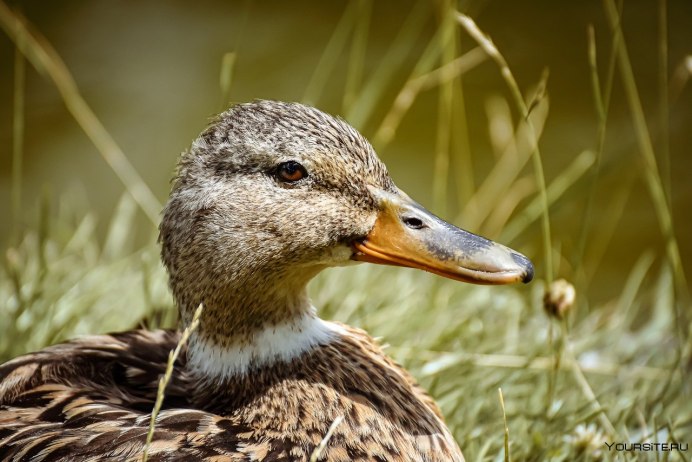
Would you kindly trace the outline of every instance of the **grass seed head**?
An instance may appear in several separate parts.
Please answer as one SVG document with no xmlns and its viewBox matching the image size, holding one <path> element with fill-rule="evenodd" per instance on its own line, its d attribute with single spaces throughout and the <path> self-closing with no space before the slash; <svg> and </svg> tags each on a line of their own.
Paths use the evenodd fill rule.
<svg viewBox="0 0 692 462">
<path fill-rule="evenodd" d="M 573 285 L 564 279 L 559 279 L 550 284 L 544 296 L 543 302 L 545 311 L 551 316 L 557 319 L 564 319 L 565 315 L 569 312 L 574 304 L 576 296 L 576 291 Z"/>
</svg>

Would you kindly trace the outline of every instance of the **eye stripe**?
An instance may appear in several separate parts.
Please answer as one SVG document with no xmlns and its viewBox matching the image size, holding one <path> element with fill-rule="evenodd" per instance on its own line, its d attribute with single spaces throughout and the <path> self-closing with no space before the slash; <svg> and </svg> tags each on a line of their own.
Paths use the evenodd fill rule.
<svg viewBox="0 0 692 462">
<path fill-rule="evenodd" d="M 278 165 L 276 172 L 278 179 L 282 181 L 291 183 L 296 182 L 308 176 L 307 170 L 299 163 L 295 161 L 288 161 Z"/>
</svg>

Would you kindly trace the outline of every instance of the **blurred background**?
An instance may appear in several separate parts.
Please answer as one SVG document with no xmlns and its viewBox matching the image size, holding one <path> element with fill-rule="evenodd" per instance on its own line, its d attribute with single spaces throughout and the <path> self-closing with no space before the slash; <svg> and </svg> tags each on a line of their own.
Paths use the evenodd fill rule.
<svg viewBox="0 0 692 462">
<path fill-rule="evenodd" d="M 373 141 L 395 99 L 440 28 L 444 2 L 374 2 L 361 5 L 342 2 L 199 2 L 13 1 L 64 59 L 83 96 L 160 202 L 165 201 L 176 159 L 215 114 L 231 103 L 261 98 L 308 102 L 324 110 L 345 117 Z M 587 27 L 594 26 L 601 76 L 607 73 L 612 37 L 600 2 L 515 1 L 461 1 L 457 8 L 472 15 L 505 56 L 527 100 L 545 72 L 549 72 L 545 94 L 550 106 L 540 145 L 547 183 L 559 176 L 583 150 L 598 150 L 598 125 L 587 52 Z M 560 271 L 569 275 L 576 265 L 589 262 L 589 293 L 599 302 L 618 293 L 624 278 L 643 250 L 663 251 L 664 243 L 649 191 L 627 101 L 616 74 L 598 180 L 594 185 L 595 167 L 582 176 L 550 211 L 555 245 L 567 257 Z M 483 222 L 462 213 L 472 191 L 485 179 L 497 160 L 488 129 L 489 111 L 498 110 L 497 99 L 509 95 L 495 64 L 487 60 L 472 65 L 455 83 L 453 117 L 448 129 L 450 157 L 445 207 L 434 195 L 435 156 L 438 149 L 439 84 L 419 91 L 390 143 L 374 143 L 398 184 L 420 202 L 462 225 L 467 221 L 483 233 Z M 640 96 L 657 151 L 661 178 L 668 192 L 683 261 L 689 272 L 692 259 L 692 226 L 692 183 L 689 179 L 692 138 L 692 91 L 684 86 L 692 50 L 692 3 L 681 0 L 667 2 L 667 76 L 679 78 L 669 85 L 668 128 L 662 134 L 661 120 L 658 9 L 655 1 L 628 1 L 623 7 L 623 27 Z M 101 235 L 124 187 L 70 114 L 52 82 L 29 67 L 26 74 L 25 116 L 20 225 L 34 221 L 38 198 L 44 190 L 55 200 L 67 192 L 79 196 L 96 212 Z M 13 79 L 14 46 L 6 35 L 0 42 L 0 178 L 0 240 L 5 243 L 12 227 L 11 203 Z M 595 188 L 587 239 L 597 241 L 603 253 L 578 260 L 580 232 L 591 188 Z M 540 228 L 536 222 L 511 243 L 536 256 L 540 248 Z M 236 54 L 230 90 L 225 95 L 219 83 L 223 57 L 228 51 Z M 459 26 L 454 32 L 458 56 L 477 45 Z M 151 223 L 138 219 L 143 233 L 137 235 L 140 242 L 149 236 Z M 351 28 L 366 28 L 359 45 Z M 449 59 L 441 52 L 428 71 Z M 359 26 L 345 23 L 356 16 Z M 516 123 L 516 107 L 508 106 Z"/>
<path fill-rule="evenodd" d="M 39 43 L 55 50 L 74 79 L 79 93 L 134 168 L 132 184 L 151 189 L 153 209 L 165 202 L 177 159 L 215 114 L 232 104 L 259 98 L 305 102 L 344 118 L 369 138 L 398 185 L 418 201 L 455 224 L 504 243 L 532 257 L 538 276 L 532 288 L 463 288 L 397 269 L 362 269 L 352 283 L 395 277 L 392 287 L 419 287 L 408 300 L 364 283 L 364 299 L 338 288 L 342 269 L 318 279 L 312 292 L 326 314 L 371 329 L 395 346 L 392 354 L 412 369 L 440 400 L 462 446 L 480 459 L 502 446 L 500 433 L 490 446 L 478 442 L 486 428 L 470 428 L 468 410 L 451 388 L 436 388 L 444 372 L 454 371 L 449 384 L 478 372 L 464 358 L 461 371 L 439 363 L 436 352 L 465 348 L 476 352 L 560 356 L 570 344 L 576 358 L 598 367 L 599 399 L 613 398 L 610 429 L 590 397 L 567 406 L 555 395 L 558 366 L 536 366 L 533 374 L 551 373 L 541 396 L 550 396 L 545 430 L 563 424 L 565 434 L 556 439 L 577 448 L 593 434 L 620 432 L 653 419 L 640 439 L 675 437 L 673 421 L 690 423 L 690 413 L 669 415 L 685 393 L 683 369 L 689 350 L 689 289 L 685 275 L 692 271 L 692 85 L 692 2 L 686 0 L 577 2 L 484 0 L 436 1 L 139 1 L 22 0 L 4 3 L 27 21 Z M 157 256 L 156 212 L 145 214 L 75 117 L 57 88 L 49 68 L 38 72 L 14 47 L 23 41 L 5 7 L 0 50 L 0 245 L 3 249 L 0 311 L 7 310 L 0 359 L 77 334 L 129 328 L 134 324 L 173 325 L 176 318 Z M 541 311 L 545 284 L 560 276 L 576 285 L 576 308 L 553 326 Z M 537 383 L 505 372 L 508 359 L 478 386 L 489 393 L 487 407 L 474 408 L 472 420 L 497 412 L 496 386 L 515 379 L 519 405 Z M 469 15 L 496 46 L 515 78 L 522 105 L 497 66 L 458 19 L 456 11 Z M 463 299 L 466 313 L 441 311 L 438 322 L 414 316 L 391 327 L 392 313 L 413 300 L 457 309 L 457 298 Z M 558 443 L 538 438 L 527 415 L 524 427 L 513 431 L 532 436 L 517 444 L 527 459 L 551 456 L 575 461 L 573 452 L 550 452 Z M 635 367 L 629 386 L 625 392 L 608 381 L 622 373 L 621 365 Z M 634 416 L 633 403 L 661 400 L 671 406 L 657 411 L 647 404 Z M 545 242 L 543 189 L 549 207 L 550 243 Z M 432 353 L 419 363 L 404 349 L 408 346 Z M 568 328 L 581 344 L 567 343 Z M 522 310 L 502 311 L 509 301 Z M 436 339 L 426 346 L 425 329 Z M 495 333 L 502 345 L 487 340 Z M 598 427 L 578 427 L 596 420 Z"/>
</svg>

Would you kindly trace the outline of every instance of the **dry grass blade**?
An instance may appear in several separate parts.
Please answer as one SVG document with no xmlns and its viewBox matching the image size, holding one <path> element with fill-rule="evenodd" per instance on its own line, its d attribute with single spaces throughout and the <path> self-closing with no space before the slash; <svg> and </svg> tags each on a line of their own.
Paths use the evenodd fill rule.
<svg viewBox="0 0 692 462">
<path fill-rule="evenodd" d="M 330 74 L 333 70 L 347 43 L 349 35 L 354 28 L 354 23 L 357 23 L 358 2 L 350 2 L 347 6 L 341 18 L 323 52 L 312 76 L 307 86 L 302 99 L 304 103 L 313 105 L 317 103 L 326 84 Z"/>
<path fill-rule="evenodd" d="M 443 14 L 443 23 L 436 31 L 411 71 L 403 88 L 397 97 L 397 101 L 393 104 L 381 123 L 373 139 L 373 143 L 378 150 L 382 150 L 391 140 L 400 121 L 415 99 L 423 85 L 428 81 L 428 77 L 420 78 L 430 72 L 444 50 L 448 50 L 449 42 L 453 41 L 455 29 L 447 18 L 451 17 L 447 14 Z M 452 80 L 448 78 L 439 82 Z"/>
<path fill-rule="evenodd" d="M 195 331 L 199 324 L 200 317 L 204 306 L 200 304 L 194 313 L 193 318 L 189 326 L 185 328 L 181 335 L 180 339 L 174 350 L 170 352 L 168 361 L 166 367 L 165 374 L 160 378 L 155 404 L 151 416 L 150 424 L 142 456 L 142 462 L 147 462 L 149 449 L 154 435 L 156 419 L 160 411 L 165 395 L 165 390 L 169 382 L 173 372 L 174 364 L 178 357 L 182 349 L 187 342 L 191 334 Z"/>
<path fill-rule="evenodd" d="M 385 116 L 373 139 L 373 143 L 381 149 L 391 142 L 401 121 L 413 103 L 420 92 L 438 85 L 442 85 L 474 68 L 487 59 L 487 56 L 479 46 L 460 56 L 440 67 L 416 78 L 409 79 L 396 97 L 388 112 Z"/>
<path fill-rule="evenodd" d="M 454 84 L 454 79 L 447 79 L 439 88 L 438 97 L 438 117 L 434 164 L 433 187 L 433 206 L 435 211 L 443 216 L 447 214 L 447 202 L 450 165 L 450 149 L 451 145 Z M 441 59 L 444 66 L 451 63 L 456 55 L 456 27 L 453 18 L 450 2 L 446 1 L 441 3 L 440 13 L 442 20 L 440 28 L 443 32 L 441 36 L 441 44 L 442 52 Z"/>
<path fill-rule="evenodd" d="M 604 102 L 598 71 L 597 62 L 597 52 L 595 32 L 593 25 L 590 25 L 587 31 L 588 43 L 588 56 L 593 96 L 595 105 L 600 123 L 599 128 L 605 124 L 607 112 L 606 105 Z"/>
<path fill-rule="evenodd" d="M 510 459 L 509 436 L 509 431 L 503 394 L 501 388 L 498 388 L 498 392 L 502 413 L 503 417 L 504 431 L 504 462 L 510 462 L 511 458 Z"/>
<path fill-rule="evenodd" d="M 49 76 L 53 81 L 61 95 L 69 111 L 138 204 L 154 225 L 158 224 L 161 205 L 154 195 L 81 95 L 74 79 L 65 64 L 51 44 L 41 35 L 30 27 L 20 15 L 12 11 L 4 2 L 0 1 L 0 23 L 7 34 L 37 70 Z"/>
<path fill-rule="evenodd" d="M 506 61 L 494 44 L 478 27 L 471 18 L 459 12 L 456 19 L 466 31 L 485 51 L 496 63 L 500 69 L 501 74 L 511 92 L 514 102 L 532 133 L 536 134 L 529 116 L 529 110 L 520 91 L 517 83 Z M 535 177 L 537 182 L 541 208 L 541 217 L 545 263 L 545 280 L 549 285 L 554 278 L 552 259 L 552 243 L 549 219 L 549 204 L 544 173 L 537 139 L 534 139 L 534 148 L 532 152 L 532 157 Z"/>
<path fill-rule="evenodd" d="M 579 235 L 579 241 L 576 254 L 576 261 L 584 262 L 587 242 L 593 244 L 594 240 L 589 241 L 596 190 L 596 186 L 600 177 L 607 124 L 607 120 L 614 77 L 615 63 L 615 53 L 611 51 L 605 82 L 605 89 L 602 87 L 598 72 L 596 39 L 593 25 L 589 25 L 587 32 L 588 47 L 587 52 L 590 71 L 592 93 L 595 107 L 598 118 L 597 146 L 594 170 L 588 190 L 586 205 Z M 580 282 L 588 286 L 588 276 L 582 270 Z M 603 243 L 603 237 L 608 236 L 600 232 L 602 224 L 599 228 L 599 238 Z M 582 264 L 582 269 L 586 266 Z M 596 268 L 596 265 L 590 266 Z"/>
<path fill-rule="evenodd" d="M 584 151 L 577 156 L 570 164 L 548 187 L 546 193 L 546 197 L 548 201 L 548 206 L 554 203 L 573 185 L 591 168 L 595 161 L 595 156 L 593 152 L 589 151 Z M 543 199 L 540 195 L 530 202 L 515 219 L 511 221 L 502 233 L 502 238 L 510 242 L 515 238 L 544 213 L 543 209 L 547 205 L 543 203 Z"/>
<path fill-rule="evenodd" d="M 473 229 L 480 229 L 484 233 L 494 236 L 487 227 L 483 227 L 483 223 L 487 220 L 489 216 L 496 213 L 496 208 L 487 206 L 501 197 L 508 203 L 502 208 L 514 208 L 517 204 L 511 206 L 511 202 L 520 200 L 520 197 L 511 195 L 510 190 L 517 188 L 528 189 L 531 194 L 536 190 L 522 186 L 517 179 L 521 173 L 533 150 L 533 139 L 541 134 L 547 117 L 547 105 L 538 107 L 532 116 L 534 120 L 532 129 L 521 120 L 514 130 L 510 110 L 505 100 L 496 97 L 489 99 L 486 104 L 495 154 L 497 159 L 492 168 L 466 203 L 463 210 L 458 219 Z M 501 217 L 495 216 L 494 221 L 499 221 Z M 530 184 L 535 186 L 535 180 Z"/>
<path fill-rule="evenodd" d="M 326 434 L 322 439 L 311 455 L 310 462 L 317 462 L 339 424 L 343 421 L 344 417 L 339 415 L 332 423 L 329 428 Z"/>
<path fill-rule="evenodd" d="M 354 102 L 361 87 L 366 51 L 368 34 L 370 25 L 370 20 L 372 13 L 372 0 L 357 0 L 357 7 L 358 10 L 356 14 L 357 19 L 351 45 L 343 99 L 343 105 L 344 111 L 350 110 Z"/>
<path fill-rule="evenodd" d="M 582 393 L 587 399 L 595 412 L 598 413 L 598 418 L 602 426 L 607 429 L 610 435 L 614 437 L 618 434 L 597 398 L 591 386 L 585 376 L 577 361 L 575 361 L 571 351 L 568 347 L 566 350 L 567 357 L 572 368 L 573 375 Z"/>
<path fill-rule="evenodd" d="M 389 49 L 381 60 L 379 65 L 371 75 L 346 113 L 345 117 L 351 125 L 360 130 L 369 120 L 382 95 L 388 88 L 397 69 L 404 60 L 410 51 L 410 47 L 401 44 L 411 45 L 418 40 L 425 24 L 426 16 L 425 12 L 426 2 L 419 1 L 415 3 Z"/>
<path fill-rule="evenodd" d="M 12 141 L 12 189 L 11 193 L 12 209 L 12 222 L 14 226 L 13 233 L 17 234 L 21 205 L 22 165 L 24 146 L 25 106 L 25 76 L 26 64 L 19 45 L 15 46 L 13 102 Z M 17 38 L 21 43 L 24 39 L 22 36 Z"/>
<path fill-rule="evenodd" d="M 427 352 L 430 356 L 434 356 L 435 359 L 427 363 L 421 370 L 421 376 L 433 376 L 451 368 L 464 364 L 468 364 L 479 367 L 492 368 L 527 369 L 545 371 L 554 368 L 554 357 L 532 357 L 504 354 L 485 354 L 461 352 L 449 353 Z M 587 373 L 608 376 L 625 376 L 633 379 L 638 378 L 659 381 L 666 380 L 669 373 L 668 369 L 643 366 L 623 366 L 619 364 L 602 362 L 595 364 L 588 364 L 572 358 L 564 358 L 559 365 L 559 370 L 571 370 L 574 366 L 574 362 L 582 370 Z M 411 352 L 403 347 L 391 349 L 399 354 L 410 353 L 419 356 L 427 354 L 418 350 Z"/>
<path fill-rule="evenodd" d="M 219 77 L 219 82 L 221 93 L 221 111 L 225 110 L 230 101 L 230 95 L 237 56 L 236 52 L 228 52 L 223 55 L 221 63 L 221 69 Z"/>
</svg>

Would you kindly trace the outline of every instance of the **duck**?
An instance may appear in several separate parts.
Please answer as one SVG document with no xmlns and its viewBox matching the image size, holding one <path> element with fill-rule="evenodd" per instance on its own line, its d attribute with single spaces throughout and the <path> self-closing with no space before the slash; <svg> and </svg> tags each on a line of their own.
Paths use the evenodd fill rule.
<svg viewBox="0 0 692 462">
<path fill-rule="evenodd" d="M 308 295 L 306 284 L 325 268 L 365 262 L 415 268 L 460 281 L 481 284 L 529 283 L 535 273 L 531 261 L 516 251 L 455 226 L 432 214 L 397 187 L 367 139 L 342 119 L 298 103 L 258 100 L 235 105 L 216 117 L 181 156 L 159 229 L 162 259 L 183 327 L 191 325 L 196 308 L 203 306 L 196 325 L 175 362 L 148 451 L 149 461 L 199 460 L 204 461 L 356 461 L 389 462 L 465 460 L 436 403 L 407 370 L 388 357 L 376 340 L 361 329 L 320 318 Z M 137 330 L 111 334 L 86 336 L 15 358 L 0 367 L 0 461 L 136 461 L 142 458 L 159 381 L 171 352 L 181 340 L 180 330 Z"/>
</svg>

